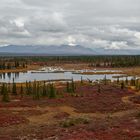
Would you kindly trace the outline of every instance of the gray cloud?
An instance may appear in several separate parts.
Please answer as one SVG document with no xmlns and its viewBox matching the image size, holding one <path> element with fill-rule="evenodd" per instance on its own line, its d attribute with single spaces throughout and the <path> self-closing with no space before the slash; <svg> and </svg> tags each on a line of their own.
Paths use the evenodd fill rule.
<svg viewBox="0 0 140 140">
<path fill-rule="evenodd" d="M 8 44 L 41 45 L 55 45 L 68 44 L 72 45 L 77 44 L 94 49 L 100 47 L 108 49 L 111 48 L 117 49 L 136 48 L 140 48 L 140 13 L 140 0 L 116 0 L 118 1 L 109 0 L 48 0 L 1 0 L 0 5 L 0 46 Z"/>
</svg>

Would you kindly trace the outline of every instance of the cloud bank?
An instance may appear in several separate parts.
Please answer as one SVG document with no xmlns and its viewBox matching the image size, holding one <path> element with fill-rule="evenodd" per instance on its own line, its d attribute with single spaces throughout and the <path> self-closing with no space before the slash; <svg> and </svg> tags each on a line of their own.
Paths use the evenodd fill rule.
<svg viewBox="0 0 140 140">
<path fill-rule="evenodd" d="M 109 0 L 0 0 L 0 46 L 4 46 L 9 44 L 20 45 L 58 45 L 67 44 L 73 46 L 77 44 L 90 48 L 121 49 L 140 49 L 140 0 L 115 0 L 117 1 Z"/>
</svg>

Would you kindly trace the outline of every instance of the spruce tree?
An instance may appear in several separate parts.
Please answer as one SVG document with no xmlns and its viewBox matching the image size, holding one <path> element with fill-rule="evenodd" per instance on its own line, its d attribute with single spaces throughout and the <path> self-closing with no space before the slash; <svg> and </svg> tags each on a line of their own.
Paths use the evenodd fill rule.
<svg viewBox="0 0 140 140">
<path fill-rule="evenodd" d="M 45 82 L 44 80 L 43 87 L 42 96 L 47 96 L 47 87 Z"/>
<path fill-rule="evenodd" d="M 136 85 L 135 85 L 137 90 L 139 90 L 139 79 L 136 79 Z"/>
<path fill-rule="evenodd" d="M 104 81 L 104 85 L 108 84 L 107 83 L 107 79 L 105 74 Z"/>
<path fill-rule="evenodd" d="M 35 100 L 39 100 L 40 98 L 40 90 L 39 83 L 35 81 L 33 87 L 33 99 Z"/>
<path fill-rule="evenodd" d="M 4 102 L 9 102 L 10 100 L 8 92 L 7 85 L 5 83 L 4 86 L 2 87 L 4 87 L 2 100 Z"/>
<path fill-rule="evenodd" d="M 36 81 L 34 81 L 33 84 L 33 99 L 35 99 L 36 91 L 37 93 L 37 88 Z"/>
<path fill-rule="evenodd" d="M 121 89 L 124 89 L 125 85 L 123 80 L 121 83 Z"/>
<path fill-rule="evenodd" d="M 119 81 L 119 77 L 117 77 L 117 84 L 119 84 L 120 80 Z"/>
<path fill-rule="evenodd" d="M 101 86 L 102 85 L 98 84 L 98 93 L 101 93 Z"/>
<path fill-rule="evenodd" d="M 49 91 L 50 90 L 49 94 L 49 98 L 56 98 L 56 92 L 53 84 L 50 84 L 49 89 L 50 87 Z"/>
<path fill-rule="evenodd" d="M 75 92 L 75 88 L 76 90 L 75 84 L 73 79 L 72 78 L 71 86 L 71 90 L 74 94 Z"/>
<path fill-rule="evenodd" d="M 2 83 L 1 91 L 1 95 L 3 95 L 5 88 L 5 83 Z"/>
<path fill-rule="evenodd" d="M 28 86 L 28 94 L 31 95 L 32 93 L 32 86 L 31 81 L 29 81 Z"/>
<path fill-rule="evenodd" d="M 12 93 L 13 95 L 17 95 L 17 89 L 15 81 L 14 83 L 14 79 L 13 77 L 13 82 Z"/>
<path fill-rule="evenodd" d="M 11 93 L 11 85 L 12 84 L 8 83 L 8 92 Z"/>
<path fill-rule="evenodd" d="M 24 90 L 22 85 L 21 83 L 20 92 L 21 98 L 23 98 L 24 92 Z"/>
<path fill-rule="evenodd" d="M 69 82 L 67 82 L 66 89 L 67 92 L 70 93 L 70 86 Z"/>
<path fill-rule="evenodd" d="M 40 98 L 40 86 L 38 81 L 37 86 L 36 99 L 39 100 Z"/>
<path fill-rule="evenodd" d="M 128 78 L 126 76 L 125 84 L 128 85 Z"/>
<path fill-rule="evenodd" d="M 29 88 L 27 80 L 26 83 L 26 94 L 29 95 Z"/>
</svg>

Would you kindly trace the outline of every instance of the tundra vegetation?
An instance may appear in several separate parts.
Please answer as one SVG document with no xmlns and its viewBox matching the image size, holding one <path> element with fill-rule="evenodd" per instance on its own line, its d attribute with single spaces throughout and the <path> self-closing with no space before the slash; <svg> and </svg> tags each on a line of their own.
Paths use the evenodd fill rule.
<svg viewBox="0 0 140 140">
<path fill-rule="evenodd" d="M 117 140 L 115 139 L 124 140 L 124 139 L 131 140 L 140 139 L 140 79 L 135 74 L 131 79 L 126 76 L 126 78 L 117 77 L 114 81 L 108 80 L 106 74 L 102 80 L 83 79 L 76 81 L 72 78 L 71 81 L 60 82 L 36 81 L 27 81 L 24 83 L 16 83 L 14 78 L 12 83 L 0 83 L 0 139 L 39 139 L 78 140 L 88 140 L 92 139 Z M 90 68 L 110 68 L 119 67 L 132 68 L 139 67 L 140 60 L 140 56 L 73 56 L 69 57 L 65 56 L 50 57 L 42 56 L 38 57 L 28 56 L 24 57 L 16 57 L 2 58 L 0 62 L 6 62 L 5 65 L 9 63 L 14 64 L 18 62 L 20 67 L 25 63 L 25 67 L 33 64 L 42 66 L 47 65 L 75 63 L 79 66 L 79 63 L 87 63 Z M 12 70 L 15 67 L 11 67 Z"/>
</svg>

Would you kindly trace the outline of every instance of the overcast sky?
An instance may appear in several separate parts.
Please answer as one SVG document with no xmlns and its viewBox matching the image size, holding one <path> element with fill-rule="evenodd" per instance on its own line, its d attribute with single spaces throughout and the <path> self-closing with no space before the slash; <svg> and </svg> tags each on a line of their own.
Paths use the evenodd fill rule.
<svg viewBox="0 0 140 140">
<path fill-rule="evenodd" d="M 0 0 L 0 46 L 11 44 L 16 45 L 55 45 L 68 44 L 72 46 L 76 45 L 76 44 L 91 48 L 97 48 L 95 47 L 110 49 L 122 49 L 131 48 L 135 49 L 140 48 L 140 0 Z"/>
</svg>

